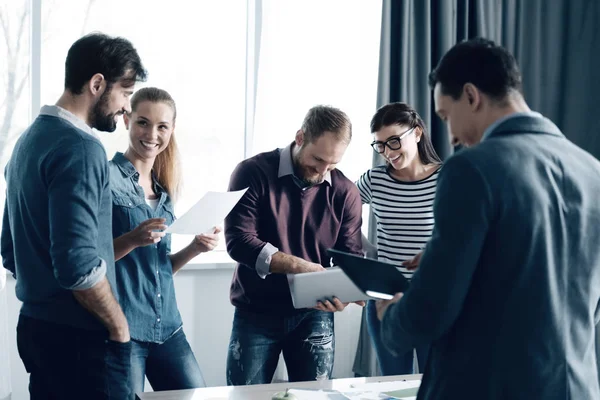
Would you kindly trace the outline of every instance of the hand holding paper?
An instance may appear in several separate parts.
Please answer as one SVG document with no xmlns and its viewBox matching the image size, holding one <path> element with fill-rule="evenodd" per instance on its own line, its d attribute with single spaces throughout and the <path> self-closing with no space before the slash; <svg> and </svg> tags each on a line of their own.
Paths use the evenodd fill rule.
<svg viewBox="0 0 600 400">
<path fill-rule="evenodd" d="M 218 246 L 219 240 L 219 235 L 222 230 L 220 227 L 215 227 L 213 233 L 208 233 L 197 235 L 194 238 L 192 242 L 196 248 L 197 253 L 203 253 L 208 252 L 214 250 Z"/>
<path fill-rule="evenodd" d="M 247 188 L 239 191 L 229 192 L 208 192 L 191 208 L 171 225 L 167 228 L 166 233 L 188 234 L 195 235 L 213 233 L 214 226 L 219 226 L 225 218 L 245 193 Z"/>
</svg>

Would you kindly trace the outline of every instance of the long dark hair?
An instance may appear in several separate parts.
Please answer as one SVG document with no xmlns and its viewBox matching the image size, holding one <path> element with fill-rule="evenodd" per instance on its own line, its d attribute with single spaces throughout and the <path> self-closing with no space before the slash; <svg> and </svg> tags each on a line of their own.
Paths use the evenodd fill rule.
<svg viewBox="0 0 600 400">
<path fill-rule="evenodd" d="M 432 143 L 425 124 L 423 120 L 417 112 L 409 105 L 403 102 L 390 103 L 381 107 L 377 110 L 370 123 L 371 133 L 375 133 L 385 127 L 395 125 L 402 125 L 411 128 L 418 127 L 422 130 L 421 140 L 417 143 L 419 158 L 424 165 L 432 164 L 441 164 L 442 162 L 435 150 Z"/>
</svg>

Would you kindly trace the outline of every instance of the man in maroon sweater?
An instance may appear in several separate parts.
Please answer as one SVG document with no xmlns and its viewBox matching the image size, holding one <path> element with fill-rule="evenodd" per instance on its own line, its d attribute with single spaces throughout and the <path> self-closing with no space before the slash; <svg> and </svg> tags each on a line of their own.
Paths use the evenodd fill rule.
<svg viewBox="0 0 600 400">
<path fill-rule="evenodd" d="M 356 185 L 336 169 L 351 139 L 352 130 L 350 121 L 345 113 L 333 107 L 317 106 L 309 110 L 293 142 L 287 148 L 259 154 L 240 163 L 231 176 L 229 190 L 249 189 L 225 220 L 225 231 L 228 253 L 238 264 L 232 281 L 230 297 L 235 310 L 227 362 L 227 384 L 237 385 L 270 383 L 282 351 L 285 359 L 290 381 L 303 381 L 330 378 L 334 356 L 333 312 L 343 310 L 346 305 L 337 299 L 320 304 L 318 308 L 297 310 L 293 307 L 286 274 L 321 271 L 331 265 L 326 250 L 331 248 L 362 255 L 361 232 L 361 200 Z"/>
</svg>

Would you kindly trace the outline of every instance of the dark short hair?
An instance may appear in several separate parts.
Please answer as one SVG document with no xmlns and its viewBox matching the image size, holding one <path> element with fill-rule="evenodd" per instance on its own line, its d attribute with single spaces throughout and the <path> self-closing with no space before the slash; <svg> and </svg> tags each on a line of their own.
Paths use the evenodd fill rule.
<svg viewBox="0 0 600 400">
<path fill-rule="evenodd" d="M 434 148 L 427 130 L 425 123 L 418 113 L 409 105 L 403 102 L 395 102 L 380 107 L 372 118 L 370 123 L 371 133 L 375 133 L 385 127 L 396 125 L 406 126 L 411 129 L 417 127 L 421 129 L 422 133 L 421 138 L 417 145 L 419 155 L 420 159 L 423 164 L 442 163 Z"/>
<path fill-rule="evenodd" d="M 322 105 L 318 105 L 310 109 L 306 115 L 302 124 L 301 130 L 303 131 L 305 140 L 309 142 L 313 142 L 320 137 L 326 132 L 330 132 L 336 134 L 340 140 L 350 142 L 352 135 L 352 125 L 347 115 L 342 111 L 334 107 Z"/>
<path fill-rule="evenodd" d="M 75 94 L 81 94 L 83 85 L 91 79 L 94 74 L 101 73 L 107 81 L 109 86 L 121 80 L 126 86 L 133 86 L 136 81 L 145 81 L 147 73 L 136 50 L 129 40 L 119 37 L 113 37 L 100 33 L 91 33 L 77 40 L 69 49 L 65 64 L 65 89 Z"/>
<path fill-rule="evenodd" d="M 439 82 L 442 94 L 450 96 L 457 101 L 462 94 L 463 88 L 466 83 L 471 83 L 481 91 L 495 100 L 503 100 L 510 92 L 515 90 L 521 93 L 522 87 L 522 80 L 520 71 L 515 58 L 509 51 L 490 40 L 482 38 L 475 38 L 454 45 L 442 58 L 436 67 L 429 75 L 429 84 L 432 89 Z"/>
</svg>

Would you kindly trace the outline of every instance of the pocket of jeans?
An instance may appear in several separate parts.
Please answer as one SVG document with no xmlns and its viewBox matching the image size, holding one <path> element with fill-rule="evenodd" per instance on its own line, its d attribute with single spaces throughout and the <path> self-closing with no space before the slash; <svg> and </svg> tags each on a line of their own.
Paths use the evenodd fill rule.
<svg viewBox="0 0 600 400">
<path fill-rule="evenodd" d="M 116 360 L 120 363 L 118 360 L 129 360 L 131 355 L 132 347 L 132 341 L 124 342 L 119 342 L 108 339 L 105 340 L 106 346 L 106 350 L 107 356 L 111 359 Z"/>
<path fill-rule="evenodd" d="M 105 342 L 104 362 L 105 362 L 104 374 L 103 378 L 105 383 L 105 387 L 110 396 L 107 398 L 114 399 L 131 399 L 131 362 L 132 340 L 124 343 L 106 339 Z"/>
<path fill-rule="evenodd" d="M 123 368 L 129 369 L 131 362 L 132 342 L 130 341 L 124 343 L 111 340 L 107 339 L 105 342 L 105 361 L 108 366 L 118 369 Z"/>
</svg>

